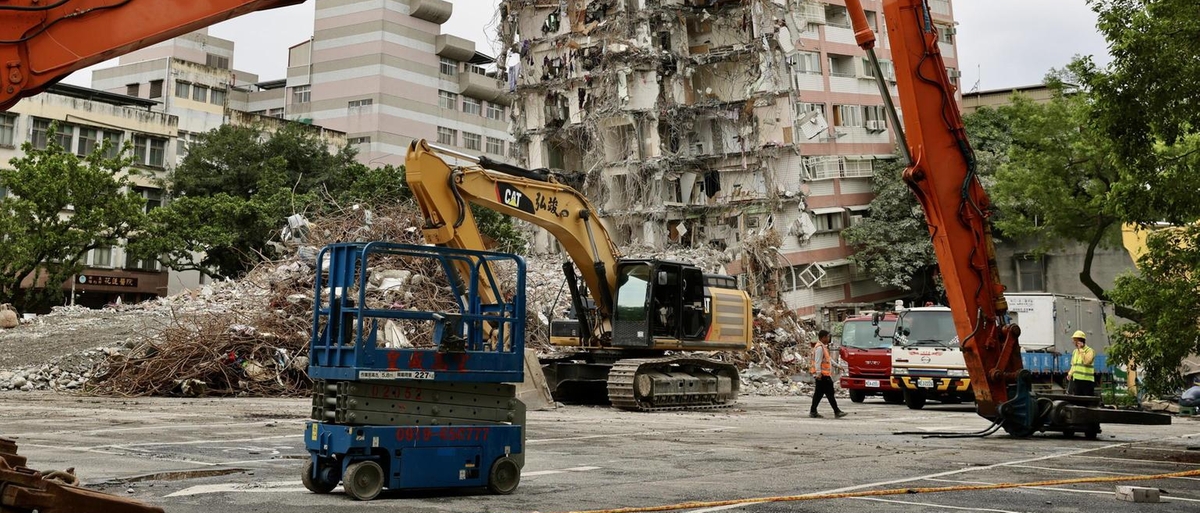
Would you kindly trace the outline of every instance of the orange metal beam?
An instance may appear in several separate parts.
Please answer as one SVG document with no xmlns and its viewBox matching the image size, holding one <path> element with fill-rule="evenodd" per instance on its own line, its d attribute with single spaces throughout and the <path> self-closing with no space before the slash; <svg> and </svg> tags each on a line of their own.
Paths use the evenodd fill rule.
<svg viewBox="0 0 1200 513">
<path fill-rule="evenodd" d="M 36 94 L 75 71 L 192 31 L 252 12 L 302 3 L 305 0 L 1 0 L 0 5 L 0 62 L 4 67 L 0 82 L 0 110 L 7 110 L 23 97 Z"/>
</svg>

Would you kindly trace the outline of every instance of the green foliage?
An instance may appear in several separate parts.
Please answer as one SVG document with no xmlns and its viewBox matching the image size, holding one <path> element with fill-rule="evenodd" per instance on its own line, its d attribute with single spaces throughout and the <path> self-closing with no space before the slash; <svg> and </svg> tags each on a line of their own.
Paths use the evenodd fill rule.
<svg viewBox="0 0 1200 513">
<path fill-rule="evenodd" d="M 876 196 L 870 204 L 870 215 L 856 226 L 845 229 L 842 233 L 848 244 L 854 246 L 856 251 L 849 259 L 872 276 L 879 285 L 910 290 L 915 281 L 928 281 L 937 264 L 923 211 L 912 192 L 903 182 L 901 178 L 903 167 L 898 160 L 876 161 L 872 185 Z"/>
<path fill-rule="evenodd" d="M 62 298 L 62 283 L 82 269 L 87 252 L 98 247 L 114 246 L 143 227 L 145 200 L 132 187 L 124 171 L 132 161 L 127 156 L 128 146 L 115 158 L 105 157 L 110 145 L 106 142 L 87 156 L 80 157 L 56 143 L 57 125 L 50 128 L 49 145 L 44 149 L 37 149 L 28 143 L 22 145 L 23 155 L 10 160 L 11 169 L 0 169 L 0 185 L 11 194 L 0 201 L 0 240 L 4 241 L 0 246 L 0 303 L 11 302 L 21 311 L 43 309 Z M 37 286 L 25 289 L 19 285 L 27 280 Z"/>
<path fill-rule="evenodd" d="M 167 207 L 153 211 L 150 216 L 152 238 L 134 240 L 129 251 L 139 255 L 156 255 L 163 264 L 175 270 L 195 269 L 221 277 L 238 277 L 265 258 L 276 257 L 268 243 L 278 234 L 287 216 L 301 212 L 320 212 L 322 197 L 352 197 L 352 191 L 364 192 L 368 187 L 359 180 L 381 181 L 386 178 L 354 160 L 355 152 L 348 146 L 331 153 L 326 143 L 307 127 L 289 124 L 270 135 L 257 128 L 226 125 L 200 136 L 171 178 L 171 193 L 175 198 Z"/>
<path fill-rule="evenodd" d="M 1071 70 L 1093 101 L 1090 127 L 1108 138 L 1121 178 L 1112 184 L 1108 200 L 1114 214 L 1123 222 L 1145 225 L 1161 221 L 1187 226 L 1200 217 L 1200 173 L 1194 172 L 1200 164 L 1200 109 L 1196 108 L 1196 91 L 1200 90 L 1200 25 L 1194 0 L 1088 0 L 1098 15 L 1098 27 L 1105 36 L 1115 61 L 1104 69 L 1085 58 L 1073 64 Z M 1132 358 L 1140 367 L 1150 392 L 1169 393 L 1180 384 L 1177 368 L 1183 356 L 1197 350 L 1197 326 L 1200 310 L 1196 305 L 1200 283 L 1196 227 L 1192 226 L 1150 236 L 1148 254 L 1139 260 L 1139 274 L 1120 277 L 1110 295 L 1118 307 L 1139 311 L 1142 316 L 1119 328 L 1109 354 L 1121 359 Z"/>
<path fill-rule="evenodd" d="M 1122 275 L 1111 292 L 1112 300 L 1128 305 L 1144 313 L 1138 323 L 1127 323 L 1119 326 L 1114 338 L 1115 345 L 1109 348 L 1109 356 L 1123 362 L 1132 359 L 1137 362 L 1144 376 L 1146 391 L 1156 395 L 1169 395 L 1185 384 L 1178 370 L 1181 360 L 1190 354 L 1200 353 L 1200 293 L 1197 282 L 1197 272 L 1200 268 L 1200 227 L 1194 225 L 1183 228 L 1156 231 L 1147 238 L 1147 253 L 1139 259 L 1140 273 Z"/>
</svg>

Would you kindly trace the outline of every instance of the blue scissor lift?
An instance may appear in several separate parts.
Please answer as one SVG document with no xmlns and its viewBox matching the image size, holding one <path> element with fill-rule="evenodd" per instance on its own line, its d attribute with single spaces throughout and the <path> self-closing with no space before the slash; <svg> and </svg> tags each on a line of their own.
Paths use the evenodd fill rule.
<svg viewBox="0 0 1200 513">
<path fill-rule="evenodd" d="M 342 481 L 346 493 L 359 500 L 371 500 L 384 489 L 483 487 L 504 495 L 517 489 L 523 464 L 525 406 L 516 397 L 516 386 L 524 377 L 525 301 L 525 263 L 518 255 L 377 242 L 333 244 L 323 249 L 318 256 L 309 374 L 314 381 L 313 420 L 306 424 L 305 443 L 311 457 L 302 475 L 306 488 L 317 493 L 329 493 Z M 448 280 L 458 311 L 421 311 L 398 307 L 368 308 L 368 290 L 377 285 L 370 278 L 379 265 L 439 269 Z M 381 330 L 398 325 L 433 327 L 430 347 L 386 347 Z M 498 285 L 497 268 L 506 266 L 516 271 L 515 291 L 505 295 Z"/>
</svg>

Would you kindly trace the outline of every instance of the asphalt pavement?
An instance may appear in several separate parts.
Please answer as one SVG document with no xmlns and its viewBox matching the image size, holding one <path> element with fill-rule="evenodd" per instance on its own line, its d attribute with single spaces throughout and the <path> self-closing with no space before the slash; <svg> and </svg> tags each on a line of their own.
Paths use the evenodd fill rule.
<svg viewBox="0 0 1200 513">
<path fill-rule="evenodd" d="M 896 511 L 1067 512 L 1125 511 L 1192 512 L 1200 510 L 1200 476 L 1119 483 L 1080 483 L 1028 488 L 977 490 L 981 486 L 1079 478 L 1131 478 L 1200 469 L 1200 429 L 1200 421 L 1177 416 L 1171 426 L 1107 425 L 1097 441 L 1047 434 L 1019 440 L 1000 433 L 986 438 L 936 439 L 896 435 L 896 431 L 976 431 L 989 425 L 968 405 L 931 405 L 919 411 L 870 399 L 859 405 L 842 400 L 848 418 L 807 418 L 808 397 L 744 397 L 734 409 L 707 412 L 631 413 L 595 406 L 575 406 L 529 413 L 525 465 L 520 486 L 512 496 L 494 496 L 483 490 L 387 492 L 369 503 L 355 501 L 338 490 L 328 495 L 311 494 L 299 484 L 305 455 L 302 436 L 310 401 L 302 399 L 122 399 L 77 397 L 42 393 L 0 393 L 0 436 L 15 438 L 30 467 L 46 470 L 74 467 L 86 486 L 156 504 L 171 512 L 257 512 L 394 510 L 410 512 L 558 512 L 666 505 L 688 501 L 730 501 L 820 493 L 853 493 L 947 487 L 951 491 L 785 502 L 709 504 L 680 510 L 694 512 Z M 1164 489 L 1163 504 L 1139 504 L 1117 501 L 1112 491 L 1120 483 Z"/>
</svg>

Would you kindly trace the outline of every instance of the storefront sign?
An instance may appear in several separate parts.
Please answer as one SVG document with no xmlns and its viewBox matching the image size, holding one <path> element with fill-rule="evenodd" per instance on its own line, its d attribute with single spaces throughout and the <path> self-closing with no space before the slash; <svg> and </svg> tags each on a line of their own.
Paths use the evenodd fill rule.
<svg viewBox="0 0 1200 513">
<path fill-rule="evenodd" d="M 130 277 L 104 276 L 82 274 L 77 277 L 78 283 L 82 285 L 110 286 L 136 288 L 138 285 L 138 279 Z"/>
</svg>

